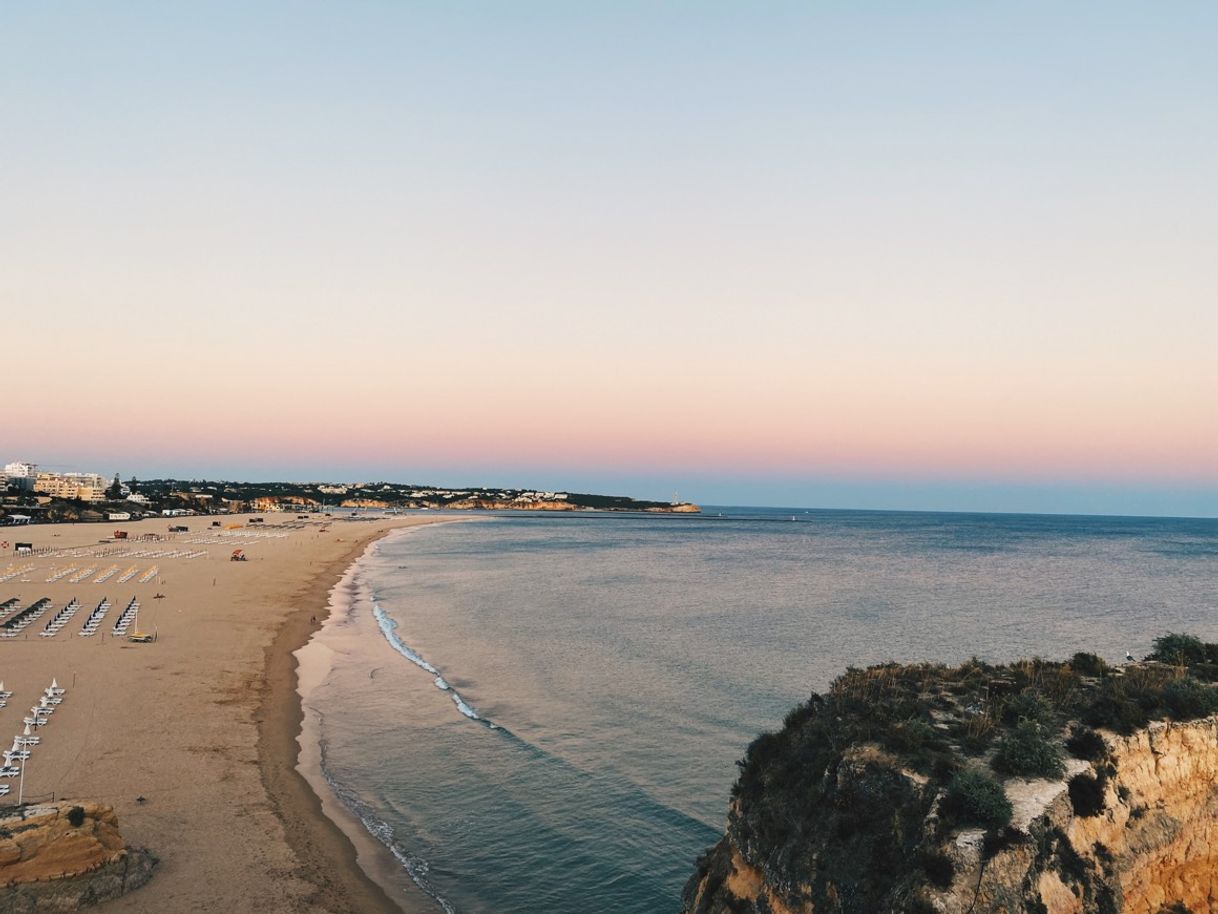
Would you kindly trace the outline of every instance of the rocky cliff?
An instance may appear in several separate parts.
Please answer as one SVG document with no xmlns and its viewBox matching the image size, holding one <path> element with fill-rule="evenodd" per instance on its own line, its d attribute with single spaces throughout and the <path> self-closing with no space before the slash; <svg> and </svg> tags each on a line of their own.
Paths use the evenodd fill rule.
<svg viewBox="0 0 1218 914">
<path fill-rule="evenodd" d="M 845 673 L 829 690 L 791 712 L 780 732 L 762 736 L 750 746 L 734 789 L 725 837 L 700 860 L 682 898 L 686 914 L 931 914 L 1213 914 L 1218 911 L 1218 693 L 1218 648 L 1181 635 L 1160 639 L 1158 661 L 1111 669 L 1092 655 L 1080 654 L 1068 663 L 1029 662 L 996 668 L 975 661 L 958 668 L 890 665 Z"/>
<path fill-rule="evenodd" d="M 61 803 L 17 809 L 0 818 L 0 912 L 16 914 L 69 911 L 115 898 L 144 884 L 150 878 L 156 860 L 145 851 L 126 846 L 118 831 L 117 820 L 111 807 L 96 803 Z"/>
</svg>

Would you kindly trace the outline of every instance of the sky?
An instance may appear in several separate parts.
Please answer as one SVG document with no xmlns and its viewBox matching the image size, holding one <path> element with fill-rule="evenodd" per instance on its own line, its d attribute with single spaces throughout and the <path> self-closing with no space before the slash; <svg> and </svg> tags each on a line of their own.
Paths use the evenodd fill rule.
<svg viewBox="0 0 1218 914">
<path fill-rule="evenodd" d="M 417 481 L 568 488 L 723 504 L 1218 515 L 1218 54 L 1218 5 L 1125 3 L 348 2 L 67 3 L 0 5 L 0 459 L 139 476 Z"/>
</svg>

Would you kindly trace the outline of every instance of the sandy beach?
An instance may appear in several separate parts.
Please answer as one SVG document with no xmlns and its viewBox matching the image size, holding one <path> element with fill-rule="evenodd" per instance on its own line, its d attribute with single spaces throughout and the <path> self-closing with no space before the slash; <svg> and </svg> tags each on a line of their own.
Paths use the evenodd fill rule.
<svg viewBox="0 0 1218 914">
<path fill-rule="evenodd" d="M 117 912 L 269 912 L 394 912 L 430 909 L 423 897 L 390 897 L 356 865 L 356 848 L 322 810 L 322 801 L 297 770 L 302 716 L 294 655 L 324 619 L 330 591 L 367 545 L 391 529 L 436 521 L 428 517 L 333 519 L 323 531 L 323 519 L 271 514 L 259 525 L 224 530 L 248 519 L 226 516 L 218 529 L 204 516 L 121 524 L 131 539 L 109 542 L 114 525 L 46 525 L 3 531 L 10 544 L 0 559 L 0 575 L 17 572 L 0 586 L 0 601 L 19 596 L 22 608 L 43 596 L 53 600 L 53 609 L 15 638 L 0 641 L 0 678 L 13 694 L 0 720 L 18 734 L 23 714 L 53 677 L 69 690 L 25 772 L 25 799 L 92 799 L 113 805 L 127 843 L 147 848 L 161 860 L 150 884 L 101 908 Z M 153 644 L 133 644 L 112 634 L 112 625 L 134 595 L 139 601 L 138 629 L 158 635 Z M 82 607 L 55 637 L 41 637 L 46 621 L 74 597 Z M 113 603 L 95 636 L 80 637 L 81 623 L 104 596 Z M 10 555 L 13 540 L 55 549 L 57 554 L 20 558 Z M 233 548 L 244 548 L 248 561 L 229 561 Z M 169 525 L 184 524 L 190 531 L 169 536 Z"/>
</svg>

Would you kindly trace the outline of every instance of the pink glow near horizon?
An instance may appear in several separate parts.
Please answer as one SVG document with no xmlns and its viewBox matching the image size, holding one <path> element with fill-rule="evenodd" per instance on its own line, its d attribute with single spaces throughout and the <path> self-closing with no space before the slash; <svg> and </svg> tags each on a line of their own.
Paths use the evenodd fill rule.
<svg viewBox="0 0 1218 914">
<path fill-rule="evenodd" d="M 102 450 L 117 454 L 161 453 L 165 462 L 238 460 L 288 468 L 297 460 L 373 465 L 558 466 L 706 473 L 836 474 L 1190 481 L 1218 480 L 1218 431 L 1189 404 L 1150 396 L 1105 398 L 1103 391 L 1050 390 L 1032 382 L 1015 389 L 977 383 L 955 387 L 925 378 L 840 387 L 811 369 L 806 378 L 789 377 L 734 390 L 710 366 L 685 363 L 667 386 L 662 371 L 650 370 L 644 381 L 591 384 L 586 376 L 567 388 L 525 389 L 484 376 L 476 356 L 443 364 L 404 367 L 397 382 L 383 374 L 371 385 L 340 359 L 317 361 L 316 370 L 287 360 L 201 381 L 211 395 L 200 396 L 166 364 L 163 383 L 131 386 L 98 409 L 97 400 L 42 384 L 37 398 L 8 405 L 0 441 L 11 450 Z"/>
<path fill-rule="evenodd" d="M 9 67 L 23 78 L 6 109 L 4 206 L 0 206 L 0 384 L 0 458 L 104 454 L 115 465 L 267 466 L 288 477 L 296 466 L 411 467 L 560 468 L 696 474 L 1101 480 L 1218 485 L 1218 273 L 1212 265 L 1218 218 L 1214 63 L 1206 10 L 1165 17 L 1135 5 L 1076 10 L 905 5 L 875 17 L 840 4 L 789 4 L 783 13 L 729 5 L 552 5 L 531 16 L 449 5 L 383 4 L 348 10 L 154 6 L 49 8 L 33 4 L 13 23 Z M 1170 61 L 1171 66 L 1130 68 L 1129 60 Z"/>
</svg>

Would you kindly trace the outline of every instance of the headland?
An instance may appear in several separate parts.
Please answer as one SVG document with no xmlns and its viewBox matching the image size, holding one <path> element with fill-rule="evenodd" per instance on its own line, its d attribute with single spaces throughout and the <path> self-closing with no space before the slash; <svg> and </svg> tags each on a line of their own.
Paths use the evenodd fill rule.
<svg viewBox="0 0 1218 914">
<path fill-rule="evenodd" d="M 958 667 L 890 664 L 845 672 L 830 688 L 791 711 L 780 731 L 759 736 L 739 763 L 724 838 L 701 859 L 683 894 L 685 914 L 790 914 L 825 911 L 860 914 L 1208 914 L 1218 908 L 1218 646 L 1186 635 L 1166 635 L 1148 660 L 1112 668 L 1093 654 L 1077 654 L 1068 662 L 1032 660 L 995 667 L 976 660 Z"/>
</svg>

